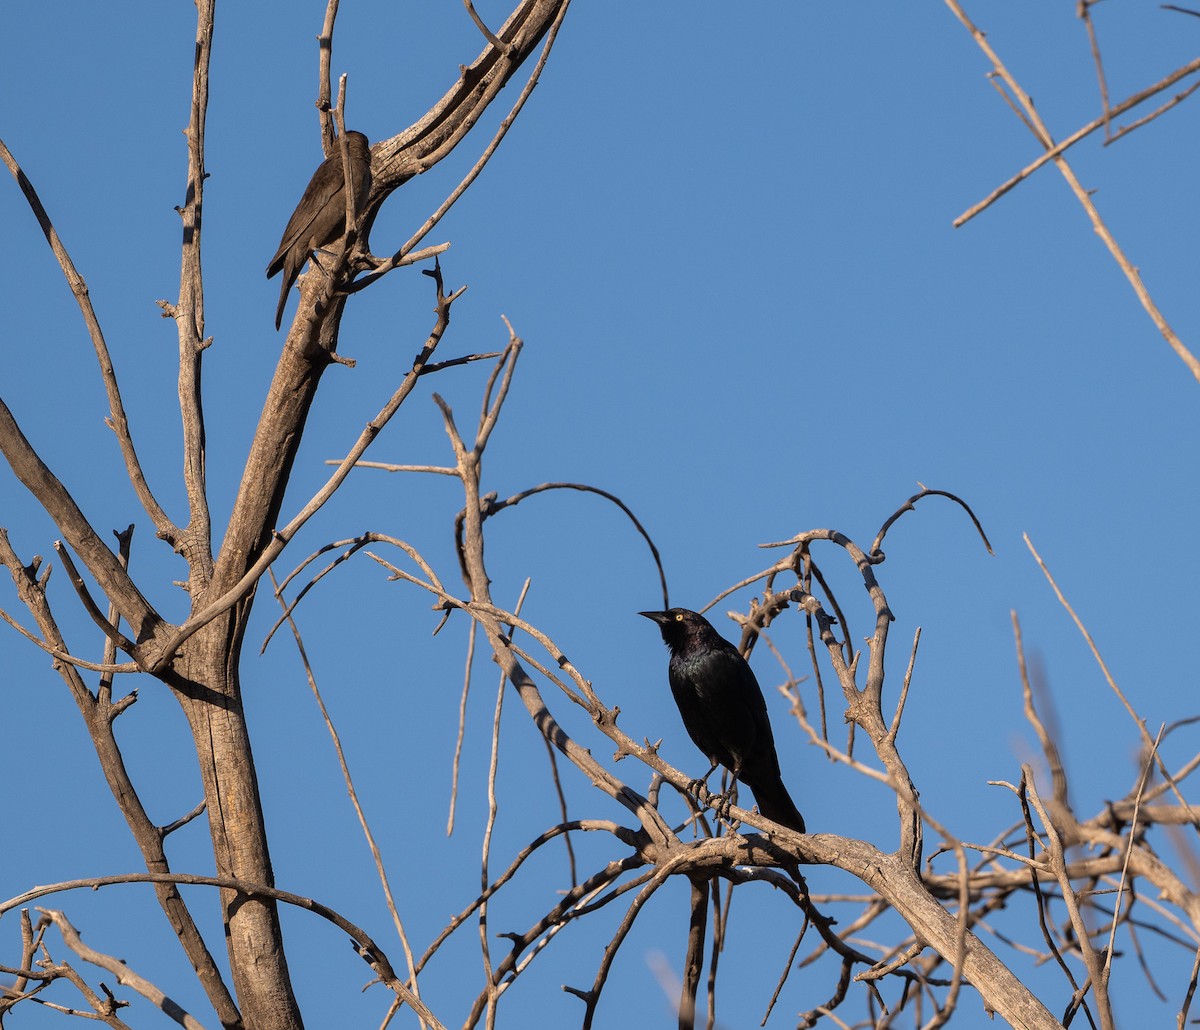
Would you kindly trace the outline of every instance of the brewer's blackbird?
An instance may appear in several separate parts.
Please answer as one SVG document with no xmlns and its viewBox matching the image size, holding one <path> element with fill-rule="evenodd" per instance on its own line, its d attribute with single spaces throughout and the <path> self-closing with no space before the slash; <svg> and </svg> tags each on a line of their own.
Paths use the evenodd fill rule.
<svg viewBox="0 0 1200 1030">
<path fill-rule="evenodd" d="M 345 178 L 339 140 L 331 154 L 315 171 L 285 229 L 277 251 L 266 270 L 268 280 L 282 269 L 283 276 L 275 323 L 278 331 L 289 291 L 312 252 L 328 246 L 342 237 L 346 230 Z M 347 145 L 354 188 L 355 219 L 361 214 L 370 192 L 371 180 L 369 144 L 366 135 L 356 131 L 346 131 Z"/>
<path fill-rule="evenodd" d="M 734 782 L 740 781 L 750 788 L 763 816 L 802 834 L 806 826 L 783 782 L 764 697 L 750 666 L 732 644 L 723 638 L 702 615 L 683 608 L 638 613 L 657 623 L 670 653 L 668 671 L 670 687 L 686 729 L 693 742 L 712 763 L 705 775 L 691 784 L 694 793 L 720 764 L 728 768 Z M 728 809 L 728 793 L 722 799 Z"/>
</svg>

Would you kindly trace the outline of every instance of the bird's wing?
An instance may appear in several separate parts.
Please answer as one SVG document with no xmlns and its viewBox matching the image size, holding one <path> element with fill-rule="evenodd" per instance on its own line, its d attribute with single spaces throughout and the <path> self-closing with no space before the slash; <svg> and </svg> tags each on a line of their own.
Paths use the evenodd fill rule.
<svg viewBox="0 0 1200 1030">
<path fill-rule="evenodd" d="M 314 223 L 326 208 L 329 202 L 340 195 L 344 188 L 344 180 L 340 150 L 335 150 L 333 154 L 317 168 L 286 226 L 278 248 L 267 268 L 267 279 L 283 269 L 289 251 L 298 244 L 304 245 L 307 257 L 307 243 L 312 237 Z"/>
<path fill-rule="evenodd" d="M 762 745 L 763 726 L 767 724 L 765 703 L 752 670 L 731 644 L 728 649 L 712 649 L 701 656 L 671 669 L 670 682 L 686 726 L 694 742 L 708 757 L 731 769 L 738 767 Z"/>
<path fill-rule="evenodd" d="M 721 731 L 733 756 L 743 767 L 748 760 L 753 761 L 763 749 L 775 750 L 764 697 L 753 671 L 732 645 L 729 652 L 719 652 L 724 668 L 722 680 L 723 688 L 727 695 L 722 706 L 725 715 Z"/>
<path fill-rule="evenodd" d="M 672 670 L 669 676 L 670 686 L 686 730 L 695 745 L 712 763 L 729 766 L 734 759 L 723 743 L 716 723 L 706 703 L 690 681 Z"/>
</svg>

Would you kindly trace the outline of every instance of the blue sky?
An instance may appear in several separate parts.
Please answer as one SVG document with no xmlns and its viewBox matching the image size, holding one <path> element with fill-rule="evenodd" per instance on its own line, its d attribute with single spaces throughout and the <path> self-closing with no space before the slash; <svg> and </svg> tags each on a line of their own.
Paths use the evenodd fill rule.
<svg viewBox="0 0 1200 1030">
<path fill-rule="evenodd" d="M 896 616 L 889 684 L 898 684 L 915 627 L 924 632 L 901 744 L 927 809 L 964 839 L 985 842 L 1019 817 L 1012 796 L 988 780 L 1016 780 L 1037 745 L 1023 718 L 1010 618 L 1014 609 L 1054 700 L 1077 811 L 1091 814 L 1135 784 L 1137 735 L 1021 539 L 1028 532 L 1148 727 L 1196 714 L 1189 553 L 1198 510 L 1196 382 L 1159 336 L 1058 174 L 1047 167 L 961 230 L 951 221 L 1037 154 L 1037 144 L 987 82 L 984 56 L 943 4 L 573 5 L 541 83 L 492 164 L 427 242 L 452 242 L 442 264 L 448 286 L 468 284 L 439 357 L 502 347 L 506 314 L 526 343 L 511 398 L 487 457 L 484 486 L 505 496 L 548 479 L 585 482 L 618 494 L 641 518 L 663 554 L 673 603 L 696 608 L 772 559 L 758 544 L 825 526 L 865 544 L 920 482 L 968 500 L 996 548 L 990 558 L 957 508 L 932 497 L 891 530 L 881 579 Z M 176 296 L 194 8 L 140 3 L 123 11 L 22 5 L 0 42 L 1 135 L 34 183 L 87 283 L 105 329 L 147 473 L 174 516 L 182 518 L 174 331 L 153 302 Z M 476 892 L 496 670 L 482 659 L 474 671 L 456 835 L 444 834 L 466 627 L 457 619 L 435 639 L 428 598 L 362 558 L 335 573 L 300 610 L 301 627 L 418 951 Z M 205 240 L 209 481 L 219 532 L 282 340 L 271 325 L 278 285 L 262 272 L 321 152 L 313 103 L 322 5 L 272 3 L 220 9 L 212 71 Z M 642 543 L 616 509 L 576 493 L 538 497 L 494 520 L 487 553 L 496 601 L 511 605 L 531 575 L 526 614 L 563 647 L 634 737 L 664 738 L 663 757 L 695 775 L 703 770 L 671 703 L 658 633 L 635 612 L 659 606 L 656 575 Z M 90 346 L 67 288 L 14 182 L 0 188 L 3 398 L 101 533 L 138 522 L 133 571 L 168 618 L 184 617 L 183 564 L 155 540 L 124 480 Z M 261 591 L 242 675 L 280 886 L 329 902 L 401 955 L 294 648 L 281 634 L 262 659 L 256 649 L 277 613 Z M 38 651 L 7 629 L 0 638 L 11 820 L 0 895 L 59 879 L 139 868 L 67 691 Z M 1176 331 L 1195 351 L 1196 110 L 1192 101 L 1107 149 L 1093 136 L 1070 161 Z M 378 141 L 403 130 L 439 98 L 481 43 L 460 4 L 342 4 L 332 68 L 349 74 L 348 124 Z M 295 512 L 388 397 L 432 326 L 429 280 L 402 269 L 350 302 L 340 349 L 359 363 L 326 374 L 283 512 Z M 1041 1 L 969 8 L 1059 138 L 1100 113 L 1096 74 L 1074 3 Z M 277 563 L 283 574 L 323 543 L 372 529 L 408 539 L 455 584 L 451 530 L 462 497 L 451 480 L 361 472 Z M 879 786 L 825 762 L 790 723 L 766 649 L 753 660 L 770 701 L 785 775 L 811 829 L 895 846 L 895 810 Z M 58 898 L 92 946 L 118 954 L 213 1022 L 143 887 Z M 739 890 L 718 993 L 718 1018 L 729 1027 L 759 1020 L 800 921 L 765 890 Z M 308 1025 L 376 1025 L 387 1006 L 339 935 L 306 914 L 286 913 L 289 955 Z M 599 1008 L 599 1025 L 674 1025 L 655 967 L 678 969 L 686 926 L 686 890 L 672 884 L 641 916 Z M 1200 22 L 1144 2 L 1093 8 L 1113 100 L 1143 88 L 1196 56 Z M 200 799 L 187 729 L 175 703 L 149 681 L 119 731 L 151 815 L 166 824 Z M 558 985 L 589 985 L 618 914 L 568 929 L 511 989 L 500 1019 L 572 1026 L 581 1006 Z M 541 744 L 512 696 L 504 708 L 495 868 L 556 818 Z M 374 461 L 443 464 L 451 459 L 431 390 L 472 424 L 487 371 L 477 364 L 428 379 L 371 450 Z M 388 199 L 371 235 L 376 254 L 394 250 L 459 181 L 516 95 L 512 87 L 459 152 Z M 480 981 L 475 927 L 422 980 L 427 1000 L 453 1026 Z M 1193 956 L 1172 948 L 1157 967 L 1167 1002 L 1156 1001 L 1132 961 L 1116 972 L 1117 1013 L 1175 1016 Z M 525 927 L 554 902 L 566 859 L 553 849 L 495 906 L 493 930 Z M 3 469 L 0 517 L 20 555 L 50 554 L 56 531 Z M 792 973 L 771 1026 L 826 998 L 833 974 L 822 964 Z M 861 636 L 866 601 L 841 553 L 817 552 Z M 100 652 L 58 569 L 51 597 L 79 653 Z M 171 839 L 176 869 L 209 872 L 207 833 L 199 822 Z M 573 817 L 622 818 L 619 809 L 565 769 Z M 803 669 L 801 623 L 784 618 L 772 638 Z M 612 746 L 559 706 L 568 728 L 607 762 Z M 1065 985 L 1043 970 L 1033 979 L 1052 1012 L 1066 1004 Z M 811 869 L 814 893 L 856 889 L 843 873 Z M 583 872 L 610 857 L 600 840 L 577 844 Z M 1173 766 L 1196 751 L 1185 729 L 1166 751 Z M 215 906 L 199 897 L 194 908 L 220 945 Z M 650 775 L 626 761 L 614 769 L 642 790 Z M 746 590 L 711 616 L 732 637 L 721 611 L 749 604 Z M 22 617 L 11 589 L 0 586 L 0 606 Z M 0 944 L 17 957 L 15 918 Z M 494 24 L 505 4 L 476 4 Z"/>
</svg>

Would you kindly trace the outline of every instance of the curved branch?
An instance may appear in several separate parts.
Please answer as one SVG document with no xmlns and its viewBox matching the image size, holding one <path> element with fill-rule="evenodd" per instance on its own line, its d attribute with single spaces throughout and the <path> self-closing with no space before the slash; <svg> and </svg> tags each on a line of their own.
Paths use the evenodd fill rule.
<svg viewBox="0 0 1200 1030">
<path fill-rule="evenodd" d="M 649 547 L 659 575 L 662 591 L 664 608 L 670 607 L 665 573 L 659 551 L 645 528 L 629 507 L 616 495 L 602 489 L 585 484 L 564 481 L 543 483 L 515 494 L 501 501 L 490 501 L 484 514 L 485 519 L 509 507 L 517 505 L 526 498 L 551 490 L 571 490 L 593 493 L 608 500 L 622 510 Z"/>
<path fill-rule="evenodd" d="M 587 901 L 623 873 L 646 864 L 641 855 L 633 855 L 609 863 L 587 880 L 568 890 L 556 905 L 523 933 L 501 934 L 512 942 L 512 949 L 497 966 L 493 975 L 495 984 L 510 980 L 522 972 L 555 934 L 586 910 Z M 476 998 L 471 1011 L 464 1021 L 464 1026 L 474 1026 L 487 1002 L 489 991 L 486 987 Z M 533 950 L 522 960 L 521 955 L 532 946 Z"/>
<path fill-rule="evenodd" d="M 312 588 L 339 565 L 348 560 L 361 548 L 371 543 L 388 543 L 402 550 L 412 558 L 436 587 L 441 590 L 441 584 L 436 574 L 416 549 L 402 540 L 387 534 L 368 532 L 356 537 L 333 542 L 323 546 L 305 559 L 280 583 L 276 586 L 274 592 L 284 609 L 283 613 L 267 633 L 261 646 L 260 653 L 264 653 L 274 634 L 285 621 L 290 618 L 301 601 Z M 282 593 L 290 582 L 310 564 L 323 554 L 337 547 L 349 548 L 320 570 L 304 587 L 290 603 L 283 604 Z"/>
<path fill-rule="evenodd" d="M 65 663 L 82 670 L 102 673 L 107 675 L 142 672 L 143 670 L 137 662 L 115 664 L 91 662 L 73 655 L 66 651 L 49 644 L 22 626 L 4 610 L 0 608 L 0 618 L 23 636 L 57 661 Z"/>
<path fill-rule="evenodd" d="M 532 841 L 513 859 L 508 868 L 487 887 L 470 905 L 454 916 L 429 946 L 415 966 L 415 972 L 420 972 L 448 937 L 490 898 L 517 874 L 521 867 L 540 847 L 562 835 L 575 830 L 608 832 L 627 845 L 637 847 L 640 840 L 637 833 L 611 821 L 593 820 L 574 820 L 551 828 Z M 569 905 L 574 905 L 578 900 L 612 880 L 621 872 L 645 863 L 638 855 L 620 861 L 618 872 L 608 868 L 581 884 L 576 884 L 564 899 L 573 898 Z M 529 939 L 536 939 L 541 930 Z"/>
<path fill-rule="evenodd" d="M 969 505 L 961 498 L 947 491 L 927 488 L 922 485 L 920 492 L 907 499 L 883 524 L 871 546 L 870 553 L 873 557 L 882 555 L 881 547 L 884 538 L 891 527 L 904 513 L 915 510 L 915 503 L 927 496 L 939 496 L 944 497 L 958 504 L 971 519 L 988 553 L 994 555 L 993 549 L 980 522 Z"/>
<path fill-rule="evenodd" d="M 351 938 L 360 956 L 372 966 L 382 982 L 433 1027 L 444 1030 L 444 1026 L 428 1009 L 397 977 L 386 955 L 366 932 L 333 909 L 313 899 L 274 887 L 249 883 L 233 878 L 189 874 L 148 872 L 76 879 L 37 887 L 0 903 L 0 914 L 22 907 L 41 897 L 78 889 L 96 890 L 108 886 L 138 883 L 164 883 L 215 887 L 233 890 L 245 896 L 267 898 L 312 912 L 336 926 Z"/>
</svg>

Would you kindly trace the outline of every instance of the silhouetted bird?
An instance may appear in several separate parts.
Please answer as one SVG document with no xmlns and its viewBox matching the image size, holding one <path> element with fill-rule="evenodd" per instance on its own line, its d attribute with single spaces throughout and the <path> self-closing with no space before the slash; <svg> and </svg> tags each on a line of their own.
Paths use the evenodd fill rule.
<svg viewBox="0 0 1200 1030">
<path fill-rule="evenodd" d="M 638 613 L 657 623 L 670 653 L 668 670 L 670 687 L 689 736 L 712 764 L 703 777 L 692 782 L 693 792 L 722 764 L 734 778 L 750 788 L 763 816 L 800 833 L 806 832 L 804 821 L 783 783 L 764 696 L 750 666 L 732 644 L 723 638 L 703 616 L 686 609 L 673 608 L 666 611 Z"/>
<path fill-rule="evenodd" d="M 342 237 L 346 230 L 345 178 L 339 140 L 330 156 L 316 169 L 299 203 L 286 226 L 278 250 L 267 267 L 266 274 L 269 279 L 282 270 L 283 276 L 275 323 L 278 331 L 289 291 L 312 252 L 328 246 Z M 356 131 L 347 131 L 347 144 L 354 187 L 355 218 L 361 214 L 370 192 L 371 180 L 369 144 L 366 135 Z"/>
</svg>

